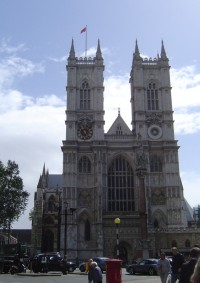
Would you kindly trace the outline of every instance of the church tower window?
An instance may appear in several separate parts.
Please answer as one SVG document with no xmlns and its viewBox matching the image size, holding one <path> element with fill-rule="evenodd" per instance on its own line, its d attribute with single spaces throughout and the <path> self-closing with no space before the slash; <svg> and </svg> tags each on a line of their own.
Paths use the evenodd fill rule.
<svg viewBox="0 0 200 283">
<path fill-rule="evenodd" d="M 109 168 L 108 173 L 108 210 L 111 211 L 134 211 L 134 180 L 133 171 L 130 165 L 127 160 L 125 160 L 121 155 L 114 160 L 113 161 Z"/>
<path fill-rule="evenodd" d="M 116 135 L 123 135 L 123 131 L 122 130 L 121 125 L 117 125 L 116 131 Z"/>
<path fill-rule="evenodd" d="M 148 110 L 158 110 L 159 108 L 158 91 L 158 90 L 155 83 L 154 82 L 150 82 L 147 89 L 147 102 Z"/>
<path fill-rule="evenodd" d="M 90 159 L 86 156 L 84 156 L 80 158 L 79 163 L 79 173 L 91 173 L 91 164 Z"/>
<path fill-rule="evenodd" d="M 80 91 L 80 109 L 83 110 L 89 110 L 90 108 L 90 90 L 89 85 L 87 81 L 84 81 L 82 84 Z"/>
<path fill-rule="evenodd" d="M 150 172 L 162 172 L 162 163 L 161 158 L 157 155 L 152 155 L 154 156 L 150 156 Z"/>
</svg>

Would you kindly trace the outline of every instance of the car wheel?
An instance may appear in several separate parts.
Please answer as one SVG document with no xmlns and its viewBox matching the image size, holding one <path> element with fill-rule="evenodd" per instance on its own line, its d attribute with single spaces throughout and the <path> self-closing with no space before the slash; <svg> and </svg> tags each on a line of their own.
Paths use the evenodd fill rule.
<svg viewBox="0 0 200 283">
<path fill-rule="evenodd" d="M 81 272 L 85 272 L 85 270 L 84 266 L 81 266 L 80 269 Z"/>
<path fill-rule="evenodd" d="M 135 273 L 134 269 L 132 267 L 129 269 L 129 273 L 132 275 L 136 274 Z"/>
<path fill-rule="evenodd" d="M 154 269 L 153 268 L 149 268 L 149 275 L 154 275 L 155 273 Z"/>
<path fill-rule="evenodd" d="M 73 267 L 69 267 L 68 270 L 68 272 L 73 272 L 74 270 L 74 268 Z"/>
</svg>

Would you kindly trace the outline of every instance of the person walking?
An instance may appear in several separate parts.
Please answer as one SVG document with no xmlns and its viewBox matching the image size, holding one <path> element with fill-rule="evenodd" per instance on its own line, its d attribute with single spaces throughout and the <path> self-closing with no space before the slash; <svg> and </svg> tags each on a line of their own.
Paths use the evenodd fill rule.
<svg viewBox="0 0 200 283">
<path fill-rule="evenodd" d="M 94 269 L 92 265 L 93 261 L 94 260 L 90 259 L 88 261 L 88 283 L 92 283 L 93 282 L 94 274 Z"/>
<path fill-rule="evenodd" d="M 93 278 L 93 283 L 102 283 L 103 278 L 101 269 L 100 268 L 97 263 L 98 262 L 94 262 L 93 260 L 92 265 L 94 269 Z"/>
<path fill-rule="evenodd" d="M 184 261 L 184 256 L 180 253 L 178 251 L 176 247 L 172 247 L 171 252 L 172 250 L 172 258 L 171 267 L 172 271 L 171 276 L 171 283 L 175 283 L 178 279 L 179 281 L 181 269 L 182 265 L 183 264 L 185 260 Z"/>
<path fill-rule="evenodd" d="M 179 283 L 188 283 L 192 282 L 190 280 L 192 273 L 193 275 L 195 265 L 196 265 L 198 257 L 200 256 L 200 249 L 197 247 L 195 247 L 191 249 L 190 254 L 190 260 L 182 265 L 180 275 Z"/>
<path fill-rule="evenodd" d="M 171 266 L 169 261 L 166 257 L 165 253 L 163 252 L 162 252 L 159 260 L 158 261 L 157 265 L 159 276 L 160 274 L 160 278 L 162 283 L 166 283 L 167 282 L 168 276 L 171 271 Z"/>
<path fill-rule="evenodd" d="M 191 277 L 190 282 L 193 283 L 200 283 L 200 257 L 199 257 L 196 264 L 194 268 L 194 271 Z"/>
</svg>

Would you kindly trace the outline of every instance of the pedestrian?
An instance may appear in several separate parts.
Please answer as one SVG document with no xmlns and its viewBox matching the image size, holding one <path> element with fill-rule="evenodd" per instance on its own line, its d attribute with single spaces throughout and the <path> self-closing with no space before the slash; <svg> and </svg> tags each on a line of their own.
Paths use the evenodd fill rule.
<svg viewBox="0 0 200 283">
<path fill-rule="evenodd" d="M 197 247 L 195 247 L 191 249 L 190 254 L 190 260 L 182 265 L 180 275 L 179 283 L 188 283 L 192 282 L 190 280 L 192 273 L 193 275 L 195 265 L 196 265 L 198 258 L 200 254 L 200 249 Z"/>
<path fill-rule="evenodd" d="M 158 261 L 157 265 L 159 276 L 160 274 L 160 278 L 162 283 L 166 283 L 168 278 L 168 274 L 169 275 L 171 271 L 171 267 L 170 262 L 166 257 L 165 253 L 163 252 L 162 252 L 159 260 Z"/>
<path fill-rule="evenodd" d="M 43 273 L 47 273 L 48 271 L 47 262 L 47 258 L 44 254 L 44 257 L 43 255 L 41 260 L 42 266 L 42 271 Z"/>
<path fill-rule="evenodd" d="M 194 268 L 194 271 L 192 275 L 190 280 L 192 280 L 189 282 L 194 283 L 200 283 L 200 256 L 199 259 L 198 259 L 196 264 Z"/>
<path fill-rule="evenodd" d="M 93 283 L 102 283 L 103 278 L 101 269 L 100 268 L 97 263 L 98 262 L 93 261 L 92 263 L 93 269 L 94 267 L 93 279 Z"/>
<path fill-rule="evenodd" d="M 180 277 L 180 273 L 182 265 L 183 264 L 185 260 L 183 255 L 180 253 L 178 251 L 176 247 L 172 247 L 171 252 L 172 250 L 172 258 L 171 267 L 172 271 L 171 276 L 171 283 L 175 283 Z"/>
<path fill-rule="evenodd" d="M 93 282 L 94 274 L 94 269 L 92 265 L 93 260 L 91 259 L 89 259 L 88 262 L 88 283 L 92 283 Z"/>
</svg>

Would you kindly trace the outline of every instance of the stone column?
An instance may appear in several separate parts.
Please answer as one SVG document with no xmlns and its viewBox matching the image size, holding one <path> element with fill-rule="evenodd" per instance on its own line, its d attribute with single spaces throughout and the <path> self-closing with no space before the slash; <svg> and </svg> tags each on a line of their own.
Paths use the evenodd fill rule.
<svg viewBox="0 0 200 283">
<path fill-rule="evenodd" d="M 149 243 L 148 239 L 147 222 L 147 217 L 146 200 L 145 183 L 145 179 L 147 172 L 147 159 L 142 149 L 137 155 L 137 159 L 136 174 L 138 178 L 139 182 L 139 205 L 140 225 L 141 233 L 140 242 L 142 250 L 142 257 L 144 258 L 148 258 L 149 256 Z"/>
</svg>

